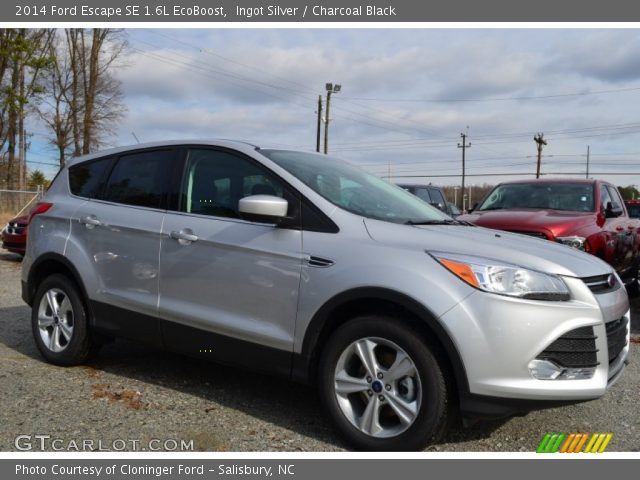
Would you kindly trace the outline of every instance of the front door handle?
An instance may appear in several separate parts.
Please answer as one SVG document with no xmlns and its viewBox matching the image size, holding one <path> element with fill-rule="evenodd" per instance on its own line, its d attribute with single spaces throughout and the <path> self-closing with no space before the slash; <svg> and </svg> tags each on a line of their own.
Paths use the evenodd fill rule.
<svg viewBox="0 0 640 480">
<path fill-rule="evenodd" d="M 176 240 L 182 245 L 188 245 L 198 240 L 198 236 L 194 234 L 191 229 L 186 228 L 179 231 L 171 231 L 169 237 Z"/>
<path fill-rule="evenodd" d="M 96 215 L 89 215 L 80 219 L 80 223 L 84 224 L 87 229 L 92 229 L 103 224 L 99 220 L 94 216 Z"/>
</svg>

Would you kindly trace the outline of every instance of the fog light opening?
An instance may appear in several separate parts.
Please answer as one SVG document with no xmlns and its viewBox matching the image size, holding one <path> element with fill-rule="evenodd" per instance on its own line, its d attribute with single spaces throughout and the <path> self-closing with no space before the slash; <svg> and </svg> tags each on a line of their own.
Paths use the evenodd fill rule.
<svg viewBox="0 0 640 480">
<path fill-rule="evenodd" d="M 563 372 L 563 368 L 550 361 L 546 360 L 535 359 L 530 362 L 528 366 L 531 374 L 534 378 L 542 380 L 554 380 L 558 378 Z"/>
<path fill-rule="evenodd" d="M 535 378 L 541 380 L 580 380 L 592 378 L 595 373 L 596 367 L 574 368 L 564 368 L 548 360 L 534 359 L 528 365 L 531 375 Z"/>
</svg>

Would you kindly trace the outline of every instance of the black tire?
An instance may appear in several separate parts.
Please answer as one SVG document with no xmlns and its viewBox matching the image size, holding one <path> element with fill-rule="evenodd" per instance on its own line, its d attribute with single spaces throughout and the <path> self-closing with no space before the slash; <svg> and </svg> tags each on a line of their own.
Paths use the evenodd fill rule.
<svg viewBox="0 0 640 480">
<path fill-rule="evenodd" d="M 634 270 L 633 277 L 630 283 L 626 287 L 629 298 L 637 298 L 640 294 L 640 268 L 637 261 L 633 268 Z"/>
<path fill-rule="evenodd" d="M 32 306 L 32 332 L 39 351 L 48 362 L 62 366 L 70 366 L 82 364 L 100 348 L 92 341 L 88 327 L 89 321 L 87 311 L 80 292 L 74 281 L 61 274 L 55 274 L 46 278 L 37 289 Z M 72 310 L 72 334 L 61 351 L 54 351 L 44 342 L 39 325 L 39 311 L 41 303 L 47 300 L 42 298 L 52 289 L 62 292 L 69 300 Z"/>
<path fill-rule="evenodd" d="M 413 451 L 423 449 L 428 443 L 437 441 L 442 435 L 449 424 L 448 391 L 444 371 L 437 358 L 436 350 L 428 345 L 419 333 L 396 318 L 379 315 L 367 315 L 350 320 L 335 331 L 325 346 L 320 360 L 318 378 L 320 396 L 333 421 L 350 445 L 357 449 L 371 451 Z M 412 360 L 420 380 L 422 401 L 414 420 L 406 430 L 392 437 L 380 438 L 365 433 L 355 426 L 341 410 L 335 392 L 335 373 L 341 354 L 354 342 L 364 338 L 374 338 L 389 340 L 400 347 Z"/>
</svg>

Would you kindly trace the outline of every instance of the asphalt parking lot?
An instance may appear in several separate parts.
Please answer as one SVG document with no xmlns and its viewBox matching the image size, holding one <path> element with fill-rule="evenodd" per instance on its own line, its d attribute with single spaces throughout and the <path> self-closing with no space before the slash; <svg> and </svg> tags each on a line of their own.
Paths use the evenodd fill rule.
<svg viewBox="0 0 640 480">
<path fill-rule="evenodd" d="M 0 451 L 15 451 L 18 435 L 32 436 L 17 443 L 23 449 L 30 443 L 38 452 L 43 445 L 46 450 L 65 448 L 91 441 L 89 448 L 119 450 L 179 449 L 181 440 L 198 451 L 338 451 L 346 448 L 323 413 L 314 390 L 281 379 L 216 365 L 122 341 L 105 346 L 91 365 L 63 369 L 44 363 L 32 341 L 29 309 L 20 299 L 20 258 L 0 250 Z M 640 395 L 640 369 L 638 358 L 640 335 L 640 301 L 634 301 L 632 313 L 632 331 L 635 335 L 629 365 L 621 381 L 598 401 L 532 413 L 525 416 L 502 421 L 480 422 L 466 429 L 458 428 L 439 444 L 430 446 L 428 451 L 534 451 L 545 432 L 613 432 L 613 438 L 607 451 L 640 451 L 640 421 L 637 406 Z M 35 441 L 36 434 L 50 437 Z"/>
</svg>

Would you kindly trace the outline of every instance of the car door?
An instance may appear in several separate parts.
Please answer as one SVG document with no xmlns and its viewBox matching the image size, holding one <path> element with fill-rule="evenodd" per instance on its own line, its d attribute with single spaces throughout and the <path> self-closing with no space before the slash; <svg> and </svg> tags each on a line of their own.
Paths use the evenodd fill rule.
<svg viewBox="0 0 640 480">
<path fill-rule="evenodd" d="M 160 297 L 159 306 L 164 342 L 168 348 L 225 362 L 288 372 L 291 360 L 302 262 L 302 233 L 300 229 L 277 228 L 272 224 L 252 222 L 239 218 L 238 203 L 241 198 L 251 195 L 274 195 L 288 199 L 290 213 L 298 207 L 296 197 L 282 182 L 256 161 L 233 151 L 204 148 L 192 148 L 187 150 L 178 211 L 168 212 L 163 226 L 160 259 Z"/>
<path fill-rule="evenodd" d="M 617 219 L 618 221 L 615 227 L 619 242 L 621 271 L 626 271 L 632 267 L 635 259 L 636 232 L 635 223 L 631 221 L 626 214 L 625 216 L 624 203 L 617 189 L 611 185 L 607 185 L 613 206 L 622 210 L 622 214 Z"/>
<path fill-rule="evenodd" d="M 609 207 L 613 205 L 613 199 L 610 191 L 605 184 L 600 184 L 600 209 L 605 219 L 603 228 L 606 238 L 606 243 L 604 259 L 617 271 L 621 272 L 624 267 L 623 256 L 624 258 L 624 242 L 625 226 L 623 221 L 618 217 L 613 217 L 607 214 Z"/>
<path fill-rule="evenodd" d="M 161 227 L 165 212 L 165 204 L 176 153 L 175 149 L 161 149 L 123 154 L 116 158 L 100 195 L 82 204 L 75 213 L 76 221 L 72 222 L 72 238 L 79 243 L 91 261 L 97 280 L 92 291 L 87 292 L 92 304 L 97 329 L 103 332 L 159 344 L 160 338 L 158 324 L 156 319 L 159 289 L 158 278 Z"/>
</svg>

